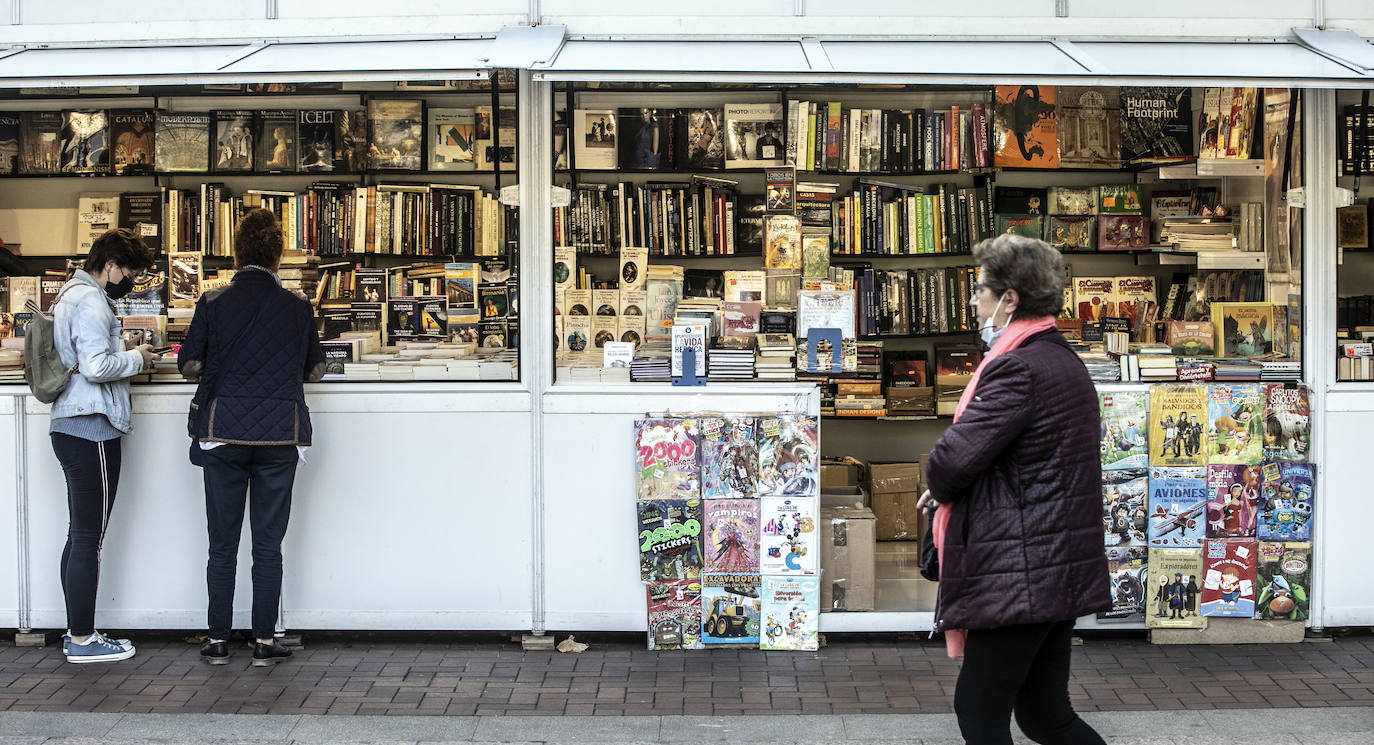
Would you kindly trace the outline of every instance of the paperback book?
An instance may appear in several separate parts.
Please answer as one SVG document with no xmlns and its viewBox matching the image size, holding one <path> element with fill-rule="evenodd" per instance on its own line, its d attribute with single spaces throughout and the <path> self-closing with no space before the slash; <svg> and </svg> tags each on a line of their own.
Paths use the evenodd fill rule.
<svg viewBox="0 0 1374 745">
<path fill-rule="evenodd" d="M 1264 389 L 1264 445 L 1263 456 L 1266 461 L 1302 461 L 1307 459 L 1311 440 L 1310 409 L 1307 388 L 1303 386 L 1289 387 L 1283 384 L 1265 384 Z"/>
<path fill-rule="evenodd" d="M 703 565 L 700 542 L 702 513 L 700 499 L 664 499 L 660 500 L 641 500 L 636 503 L 639 532 L 640 578 L 645 584 L 670 580 L 699 580 Z"/>
<path fill-rule="evenodd" d="M 701 583 L 701 616 L 702 642 L 707 645 L 737 644 L 742 645 L 758 645 L 760 641 L 761 599 L 762 589 L 761 578 L 757 571 L 748 573 L 726 574 L 703 572 Z"/>
<path fill-rule="evenodd" d="M 1204 578 L 1200 595 L 1202 616 L 1210 617 L 1225 617 L 1252 618 L 1255 612 L 1257 555 L 1259 546 L 1254 539 L 1209 539 L 1205 542 L 1203 560 Z"/>
<path fill-rule="evenodd" d="M 648 650 L 689 650 L 702 648 L 701 624 L 702 598 L 702 586 L 698 580 L 677 580 L 650 583 L 646 588 L 648 623 Z"/>
<path fill-rule="evenodd" d="M 699 419 L 702 456 L 702 496 L 707 499 L 731 499 L 756 497 L 758 493 L 758 471 L 759 463 L 755 419 L 751 417 L 704 417 Z"/>
<path fill-rule="evenodd" d="M 1207 538 L 1253 538 L 1256 534 L 1256 524 L 1263 478 L 1261 468 L 1257 465 L 1214 465 L 1207 466 L 1208 475 Z"/>
<path fill-rule="evenodd" d="M 65 110 L 61 112 L 62 122 L 60 135 L 61 141 L 61 171 L 65 173 L 107 173 L 110 167 L 109 131 L 108 116 L 106 110 Z"/>
<path fill-rule="evenodd" d="M 1315 506 L 1314 466 L 1310 463 L 1280 462 L 1276 463 L 1265 463 L 1262 467 L 1264 482 L 1261 491 L 1258 510 L 1256 535 L 1261 541 L 1310 541 L 1312 537 L 1312 524 Z"/>
<path fill-rule="evenodd" d="M 1206 513 L 1208 500 L 1207 483 L 1207 471 L 1205 467 L 1155 467 L 1150 469 L 1149 530 L 1149 547 L 1154 548 L 1200 548 L 1206 537 Z"/>
<path fill-rule="evenodd" d="M 1108 547 L 1133 548 L 1143 548 L 1149 545 L 1148 536 L 1149 523 L 1147 519 L 1149 504 L 1148 495 L 1150 484 L 1147 469 L 1143 468 L 1123 468 L 1103 471 L 1102 500 L 1104 535 L 1104 545 Z"/>
<path fill-rule="evenodd" d="M 819 432 L 816 419 L 805 415 L 762 416 L 756 420 L 759 458 L 758 493 L 762 496 L 817 496 L 819 492 L 819 463 L 820 455 Z"/>
<path fill-rule="evenodd" d="M 818 515 L 818 500 L 814 497 L 763 497 L 760 501 L 760 520 L 761 528 L 759 569 L 765 575 L 815 575 L 819 572 Z"/>
<path fill-rule="evenodd" d="M 817 577 L 785 576 L 770 576 L 766 574 L 762 578 L 763 590 L 760 648 L 766 650 L 784 650 L 813 651 L 819 649 L 819 581 Z"/>
<path fill-rule="evenodd" d="M 1209 387 L 1209 451 L 1208 462 L 1212 464 L 1257 464 L 1261 461 L 1263 446 L 1263 392 L 1260 384 L 1214 384 Z"/>
<path fill-rule="evenodd" d="M 1208 412 L 1207 388 L 1202 386 L 1168 385 L 1152 386 L 1150 398 L 1150 462 L 1152 466 L 1206 466 L 1209 443 L 1208 428 L 1203 422 Z"/>
<path fill-rule="evenodd" d="M 735 574 L 757 572 L 759 567 L 760 533 L 760 502 L 756 499 L 706 499 L 704 503 L 705 526 L 702 544 L 705 572 Z"/>
<path fill-rule="evenodd" d="M 1101 447 L 1102 469 L 1107 470 L 1125 468 L 1137 469 L 1149 466 L 1148 432 L 1149 394 L 1147 390 L 1114 390 L 1099 392 L 1099 402 L 1102 424 L 1103 439 Z"/>
<path fill-rule="evenodd" d="M 1149 580 L 1146 587 L 1149 597 L 1146 607 L 1146 624 L 1148 628 L 1206 628 L 1207 620 L 1199 614 L 1198 604 L 1201 587 L 1202 567 L 1202 548 L 1150 548 L 1149 553 Z"/>
<path fill-rule="evenodd" d="M 1255 619 L 1305 621 L 1310 617 L 1311 591 L 1311 542 L 1268 542 L 1260 541 L 1259 546 L 1259 559 L 1257 567 L 1258 596 L 1256 602 Z"/>
<path fill-rule="evenodd" d="M 1134 548 L 1121 551 L 1108 559 L 1108 568 L 1112 600 L 1110 609 L 1096 613 L 1098 621 L 1121 622 L 1128 622 L 1144 620 L 1147 595 L 1146 590 L 1148 578 L 1147 557 L 1147 550 L 1143 548 Z"/>
<path fill-rule="evenodd" d="M 635 421 L 636 498 L 642 500 L 700 496 L 699 433 L 696 419 L 681 419 L 669 418 L 665 419 L 643 419 Z M 569 322 L 577 317 L 568 317 Z"/>
</svg>

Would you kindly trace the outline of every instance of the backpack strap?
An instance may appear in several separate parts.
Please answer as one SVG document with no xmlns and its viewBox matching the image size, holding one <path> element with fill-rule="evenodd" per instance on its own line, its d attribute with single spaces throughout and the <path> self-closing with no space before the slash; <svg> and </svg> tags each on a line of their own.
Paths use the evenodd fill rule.
<svg viewBox="0 0 1374 745">
<path fill-rule="evenodd" d="M 50 321 L 55 320 L 55 308 L 69 290 L 79 287 L 81 283 L 73 283 L 69 282 L 59 293 L 54 299 L 49 311 L 43 312 L 34 300 L 31 298 L 26 301 L 25 306 L 26 310 L 36 315 L 40 315 Z"/>
</svg>

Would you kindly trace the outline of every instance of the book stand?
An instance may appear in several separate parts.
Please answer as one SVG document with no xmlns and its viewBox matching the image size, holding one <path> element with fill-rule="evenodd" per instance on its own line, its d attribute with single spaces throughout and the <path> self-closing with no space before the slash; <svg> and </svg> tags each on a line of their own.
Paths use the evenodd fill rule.
<svg viewBox="0 0 1374 745">
<path fill-rule="evenodd" d="M 808 357 L 807 372 L 823 372 L 818 367 L 819 342 L 823 340 L 830 342 L 832 353 L 832 373 L 842 373 L 842 359 L 843 359 L 841 330 L 837 328 L 813 328 L 808 330 L 806 347 Z"/>
</svg>

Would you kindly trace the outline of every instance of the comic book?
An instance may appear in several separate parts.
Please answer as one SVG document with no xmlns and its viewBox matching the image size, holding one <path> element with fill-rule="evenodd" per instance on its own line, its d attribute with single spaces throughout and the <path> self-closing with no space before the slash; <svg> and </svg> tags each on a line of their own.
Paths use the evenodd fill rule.
<svg viewBox="0 0 1374 745">
<path fill-rule="evenodd" d="M 727 574 L 703 573 L 701 584 L 701 636 L 703 643 L 708 645 L 737 644 L 757 645 L 760 640 L 761 594 L 761 579 L 758 572 L 744 574 Z"/>
<path fill-rule="evenodd" d="M 647 586 L 648 650 L 702 649 L 703 644 L 701 632 L 702 586 L 697 580 L 678 580 L 653 583 Z"/>
<path fill-rule="evenodd" d="M 1259 384 L 1215 384 L 1209 386 L 1208 433 L 1209 442 L 1208 459 L 1209 464 L 1259 464 L 1262 454 L 1263 432 L 1263 392 Z"/>
<path fill-rule="evenodd" d="M 1264 481 L 1260 494 L 1256 535 L 1259 540 L 1270 541 L 1311 541 L 1315 490 L 1313 465 L 1309 463 L 1280 462 L 1263 464 L 1262 469 Z"/>
<path fill-rule="evenodd" d="M 1202 466 L 1207 464 L 1208 440 L 1208 428 L 1202 421 L 1208 410 L 1206 386 L 1156 385 L 1151 387 L 1149 426 L 1150 466 Z"/>
<path fill-rule="evenodd" d="M 1261 467 L 1257 465 L 1210 465 L 1207 469 L 1208 502 L 1207 507 L 1207 538 L 1253 538 L 1256 534 L 1256 519 L 1262 482 Z"/>
<path fill-rule="evenodd" d="M 1303 461 L 1307 459 L 1310 442 L 1310 412 L 1307 388 L 1301 385 L 1290 388 L 1282 384 L 1266 384 L 1264 391 L 1264 460 Z"/>
<path fill-rule="evenodd" d="M 1103 470 L 1103 509 L 1104 545 L 1110 547 L 1135 547 L 1144 548 L 1147 544 L 1147 504 L 1148 476 L 1146 468 Z"/>
<path fill-rule="evenodd" d="M 758 480 L 758 494 L 774 496 L 817 496 L 819 492 L 819 428 L 815 418 L 804 415 L 781 415 L 774 417 L 760 417 L 757 421 L 758 455 L 759 459 Z"/>
<path fill-rule="evenodd" d="M 819 581 L 817 577 L 780 576 L 764 575 L 763 588 L 760 648 L 766 650 L 796 650 L 813 651 L 819 648 L 818 620 L 819 614 Z"/>
<path fill-rule="evenodd" d="M 801 574 L 814 575 L 819 571 L 818 516 L 818 499 L 811 497 L 765 497 L 760 500 L 760 517 L 761 531 L 759 561 L 759 571 L 764 574 L 791 575 Z"/>
<path fill-rule="evenodd" d="M 754 499 L 713 499 L 704 501 L 705 520 L 702 547 L 704 553 L 704 571 L 715 573 L 757 573 L 759 566 L 759 501 Z"/>
<path fill-rule="evenodd" d="M 641 582 L 650 583 L 672 580 L 698 580 L 703 566 L 700 539 L 702 528 L 702 509 L 700 500 L 673 499 L 667 500 L 639 501 L 636 506 L 638 522 Z"/>
<path fill-rule="evenodd" d="M 1260 542 L 1257 572 L 1258 597 L 1256 601 L 1255 618 L 1270 620 L 1306 621 L 1310 615 L 1311 591 L 1311 542 Z"/>
<path fill-rule="evenodd" d="M 1123 622 L 1140 621 L 1144 619 L 1146 598 L 1147 566 L 1147 548 L 1129 548 L 1116 552 L 1115 556 L 1109 556 L 1108 567 L 1112 597 L 1112 606 L 1109 610 L 1097 612 L 1098 621 Z"/>
<path fill-rule="evenodd" d="M 747 498 L 758 496 L 758 455 L 754 417 L 705 417 L 697 420 L 700 428 L 701 470 L 702 497 L 709 499 Z"/>
<path fill-rule="evenodd" d="M 642 419 L 635 422 L 635 455 L 636 495 L 639 500 L 696 497 L 700 496 L 699 443 L 697 421 L 690 418 L 678 419 Z"/>
<path fill-rule="evenodd" d="M 1204 579 L 1201 591 L 1201 614 L 1210 617 L 1230 617 L 1251 618 L 1255 611 L 1256 587 L 1255 589 L 1258 543 L 1253 539 L 1208 539 L 1205 543 L 1203 557 Z"/>
<path fill-rule="evenodd" d="M 1150 548 L 1148 559 L 1149 578 L 1146 588 L 1146 625 L 1150 628 L 1206 628 L 1207 620 L 1198 614 L 1198 600 L 1202 579 L 1202 550 L 1189 548 Z"/>
<path fill-rule="evenodd" d="M 1156 467 L 1150 469 L 1149 500 L 1149 546 L 1153 548 L 1200 548 L 1206 536 L 1205 523 L 1207 503 L 1207 469 L 1203 467 Z"/>
<path fill-rule="evenodd" d="M 1148 433 L 1148 391 L 1141 389 L 1127 390 L 1101 391 L 1099 395 L 1102 429 L 1101 455 L 1103 470 L 1146 468 L 1149 464 Z"/>
</svg>

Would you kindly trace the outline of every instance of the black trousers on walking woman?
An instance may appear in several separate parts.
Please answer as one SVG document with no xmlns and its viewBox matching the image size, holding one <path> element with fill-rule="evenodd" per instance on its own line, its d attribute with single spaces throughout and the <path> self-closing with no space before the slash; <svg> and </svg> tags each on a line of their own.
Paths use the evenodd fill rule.
<svg viewBox="0 0 1374 745">
<path fill-rule="evenodd" d="M 61 582 L 65 599 L 69 631 L 77 637 L 93 634 L 98 584 L 101 547 L 115 499 L 121 464 L 121 438 L 97 442 L 54 431 L 50 436 L 54 452 L 64 472 L 68 492 L 69 524 L 68 536 L 61 558 Z"/>
<path fill-rule="evenodd" d="M 1104 740 L 1072 710 L 1067 690 L 1074 620 L 970 630 L 966 642 L 963 666 L 957 682 L 954 705 L 962 735 L 968 745 L 1011 745 L 1010 721 L 1014 710 L 1018 726 L 1033 741 L 1047 745 L 1103 745 Z"/>
</svg>

